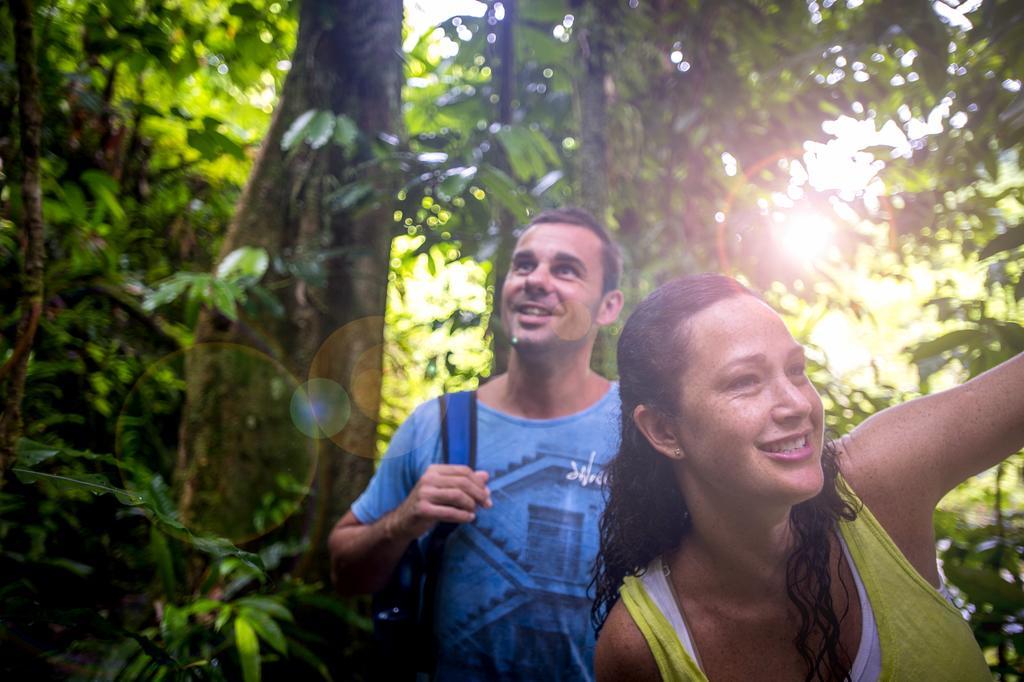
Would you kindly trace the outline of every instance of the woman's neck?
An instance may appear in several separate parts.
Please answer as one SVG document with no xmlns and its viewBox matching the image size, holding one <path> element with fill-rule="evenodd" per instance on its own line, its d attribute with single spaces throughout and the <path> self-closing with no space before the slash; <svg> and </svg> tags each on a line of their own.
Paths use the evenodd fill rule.
<svg viewBox="0 0 1024 682">
<path fill-rule="evenodd" d="M 682 544 L 671 558 L 673 571 L 697 581 L 700 591 L 708 595 L 727 595 L 730 601 L 737 600 L 749 603 L 768 594 L 785 595 L 787 562 L 793 542 L 789 513 L 791 509 L 783 508 L 770 512 L 764 509 L 754 510 L 736 505 L 727 511 L 715 510 L 712 505 L 700 504 L 692 507 L 697 513 L 691 513 L 689 530 Z"/>
</svg>

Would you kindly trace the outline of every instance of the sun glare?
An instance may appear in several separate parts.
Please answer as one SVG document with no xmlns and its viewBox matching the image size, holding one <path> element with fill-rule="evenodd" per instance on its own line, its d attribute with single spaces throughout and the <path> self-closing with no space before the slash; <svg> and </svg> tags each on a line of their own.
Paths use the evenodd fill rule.
<svg viewBox="0 0 1024 682">
<path fill-rule="evenodd" d="M 776 238 L 782 249 L 790 257 L 805 263 L 821 259 L 826 256 L 829 248 L 833 243 L 833 238 L 836 230 L 835 225 L 829 218 L 813 213 L 796 213 L 785 217 L 777 228 Z"/>
</svg>

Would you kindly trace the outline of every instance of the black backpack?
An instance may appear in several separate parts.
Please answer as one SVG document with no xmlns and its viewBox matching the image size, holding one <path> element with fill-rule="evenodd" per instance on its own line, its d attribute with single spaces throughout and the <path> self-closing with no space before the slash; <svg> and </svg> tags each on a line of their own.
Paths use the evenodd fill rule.
<svg viewBox="0 0 1024 682">
<path fill-rule="evenodd" d="M 372 605 L 375 649 L 377 656 L 379 679 L 398 680 L 431 679 L 436 663 L 436 643 L 433 628 L 433 613 L 442 556 L 447 538 L 459 525 L 452 523 L 440 523 L 430 532 L 425 543 L 415 539 L 405 551 L 386 586 L 374 595 Z M 438 397 L 441 419 L 442 462 L 452 464 L 463 464 L 474 469 L 476 461 L 476 395 L 475 390 L 444 395 Z"/>
</svg>

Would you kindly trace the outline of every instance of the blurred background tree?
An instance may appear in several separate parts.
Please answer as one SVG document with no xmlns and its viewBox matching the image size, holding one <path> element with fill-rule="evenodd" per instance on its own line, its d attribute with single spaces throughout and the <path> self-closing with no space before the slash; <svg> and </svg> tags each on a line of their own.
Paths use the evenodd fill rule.
<svg viewBox="0 0 1024 682">
<path fill-rule="evenodd" d="M 825 394 L 830 429 L 839 434 L 891 403 L 959 382 L 1024 349 L 1021 323 L 1024 105 L 1024 7 L 1011 0 L 942 0 L 935 3 L 609 0 L 406 2 L 404 26 L 398 4 L 273 0 L 12 2 L 0 10 L 0 375 L 5 406 L 20 405 L 24 424 L 0 494 L 0 667 L 18 677 L 257 679 L 282 673 L 369 680 L 367 602 L 333 598 L 324 586 L 323 536 L 372 472 L 372 459 L 415 404 L 443 390 L 464 389 L 503 365 L 503 340 L 489 313 L 518 227 L 540 208 L 576 203 L 590 208 L 612 227 L 627 254 L 626 294 L 634 302 L 672 275 L 711 269 L 732 272 L 768 296 L 812 350 L 814 378 Z M 1022 461 L 1019 455 L 947 496 L 935 518 L 943 567 L 997 677 L 1018 680 L 1024 671 Z M 40 295 L 32 280 L 31 140 L 18 98 L 34 88 L 17 67 L 19 53 L 35 63 L 41 112 L 39 168 L 45 262 Z M 601 338 L 594 367 L 613 377 L 615 328 Z M 17 21 L 34 29 L 36 48 L 16 53 Z M 38 300 L 37 333 L 17 350 Z M 16 383 L 18 362 L 25 363 L 23 396 Z"/>
</svg>

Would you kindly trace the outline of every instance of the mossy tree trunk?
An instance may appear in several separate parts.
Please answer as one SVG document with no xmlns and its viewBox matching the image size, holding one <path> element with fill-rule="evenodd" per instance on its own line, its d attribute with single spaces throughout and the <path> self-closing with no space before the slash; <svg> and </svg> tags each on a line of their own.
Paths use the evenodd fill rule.
<svg viewBox="0 0 1024 682">
<path fill-rule="evenodd" d="M 0 367 L 0 485 L 2 489 L 6 473 L 14 461 L 16 444 L 23 431 L 22 416 L 22 402 L 30 354 L 43 304 L 44 278 L 44 244 L 40 166 L 42 115 L 39 97 L 40 86 L 37 69 L 33 1 L 29 0 L 11 0 L 10 7 L 14 21 L 15 51 L 18 85 L 18 97 L 21 167 L 21 195 L 22 203 L 19 234 L 22 250 L 22 270 L 19 303 L 21 313 L 16 329 L 13 352 Z"/>
<path fill-rule="evenodd" d="M 393 179 L 380 161 L 382 140 L 397 140 L 400 130 L 402 0 L 303 0 L 301 7 L 297 48 L 276 111 L 222 247 L 221 257 L 242 246 L 255 246 L 292 265 L 290 274 L 271 274 L 263 285 L 274 291 L 284 313 L 233 322 L 207 309 L 201 316 L 193 348 L 186 362 L 186 407 L 181 428 L 177 477 L 184 520 L 238 540 L 248 536 L 261 497 L 274 489 L 274 477 L 285 471 L 301 482 L 310 446 L 316 450 L 316 473 L 311 497 L 306 501 L 310 552 L 302 566 L 307 577 L 325 576 L 324 540 L 334 520 L 344 512 L 372 474 L 379 394 L 384 310 L 392 226 Z M 314 375 L 339 383 L 352 399 L 351 418 L 331 440 L 311 441 L 294 427 L 288 408 L 294 388 Z M 315 150 L 306 142 L 284 151 L 281 140 L 297 118 L 311 108 L 345 115 L 356 123 L 361 135 L 355 152 L 331 142 Z M 338 208 L 337 189 L 357 179 L 373 189 L 361 203 Z"/>
</svg>

